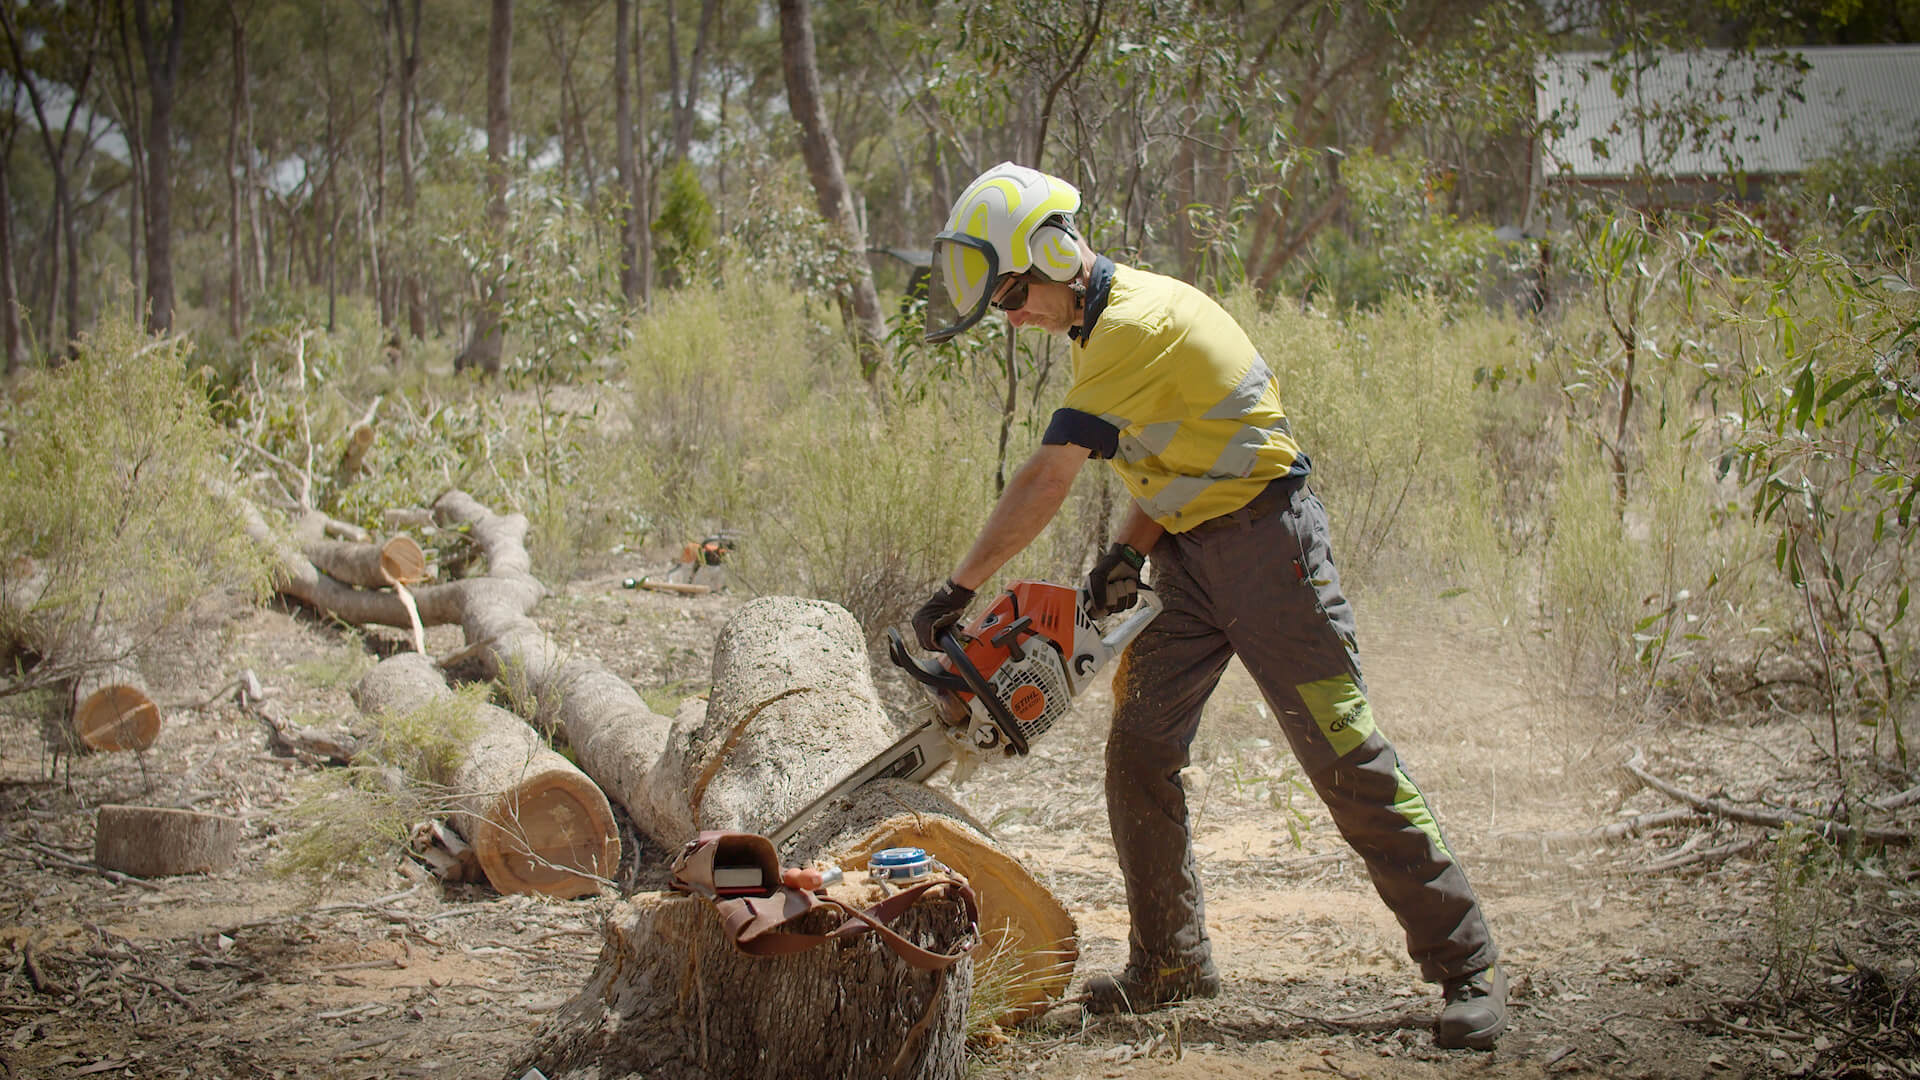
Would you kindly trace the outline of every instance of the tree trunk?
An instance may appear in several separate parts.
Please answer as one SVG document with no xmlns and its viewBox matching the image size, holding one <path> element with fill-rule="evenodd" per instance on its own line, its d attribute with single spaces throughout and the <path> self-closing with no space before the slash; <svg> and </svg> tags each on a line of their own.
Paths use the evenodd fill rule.
<svg viewBox="0 0 1920 1080">
<path fill-rule="evenodd" d="M 229 0 L 228 9 L 232 25 L 233 96 L 230 103 L 226 163 L 228 187 L 228 327 L 231 338 L 241 337 L 245 319 L 243 281 L 244 247 L 242 237 L 242 203 L 244 191 L 239 161 L 242 122 L 247 95 L 245 20 L 237 4 Z"/>
<path fill-rule="evenodd" d="M 140 877 L 221 872 L 234 864 L 243 823 L 237 818 L 179 809 L 102 804 L 97 814 L 94 862 L 103 867 Z"/>
<path fill-rule="evenodd" d="M 512 38 L 512 0 L 492 0 L 489 24 L 487 78 L 487 215 L 494 245 L 506 243 L 508 171 L 511 132 L 510 115 L 510 73 Z M 455 359 L 456 371 L 475 366 L 488 376 L 499 374 L 501 366 L 504 327 L 499 313 L 504 302 L 504 283 L 497 279 L 488 282 L 470 342 Z"/>
<path fill-rule="evenodd" d="M 175 301 L 171 257 L 171 122 L 176 77 L 179 73 L 186 18 L 186 0 L 172 0 L 171 13 L 164 41 L 156 36 L 151 13 L 152 0 L 135 0 L 134 9 L 137 30 L 146 59 L 151 111 L 147 134 L 147 173 L 148 185 L 146 235 L 147 263 L 147 330 L 163 334 L 171 331 Z"/>
<path fill-rule="evenodd" d="M 802 151 L 819 209 L 845 250 L 852 281 L 847 301 L 852 310 L 856 353 L 862 376 L 876 395 L 881 392 L 881 375 L 887 363 L 886 328 L 866 253 L 866 238 L 854 210 L 854 202 L 844 174 L 840 153 L 829 125 L 821 95 L 808 0 L 779 0 L 783 64 L 791 112 L 801 129 Z"/>
<path fill-rule="evenodd" d="M 426 562 L 424 553 L 415 540 L 400 534 L 375 544 L 322 539 L 306 541 L 302 546 L 302 553 L 322 572 L 344 584 L 362 588 L 381 588 L 395 583 L 410 585 L 425 578 Z"/>
<path fill-rule="evenodd" d="M 535 892 L 565 898 L 594 895 L 619 864 L 618 829 L 605 796 L 579 769 L 545 743 L 541 736 L 513 713 L 483 703 L 472 716 L 479 728 L 462 758 L 428 780 L 451 791 L 452 824 L 470 844 L 492 887 L 504 894 Z M 355 689 L 355 701 L 364 712 L 400 714 L 418 710 L 450 694 L 439 670 L 420 653 L 400 653 L 381 662 Z"/>
<path fill-rule="evenodd" d="M 633 23 L 633 0 L 615 0 L 614 78 L 616 105 L 616 166 L 621 200 L 626 200 L 626 210 L 622 216 L 620 277 L 622 294 L 631 305 L 641 296 L 638 259 L 638 232 L 643 227 L 642 216 L 644 207 L 634 200 L 638 173 L 635 156 L 632 120 L 632 88 L 630 84 L 630 48 Z"/>
<path fill-rule="evenodd" d="M 87 750 L 104 752 L 147 749 L 156 741 L 161 725 L 160 710 L 147 691 L 145 681 L 136 669 L 122 661 L 88 669 L 76 680 L 73 691 L 71 729 L 80 746 Z"/>
<path fill-rule="evenodd" d="M 22 357 L 22 345 L 12 229 L 11 200 L 8 177 L 11 168 L 12 134 L 10 130 L 0 144 L 0 359 L 4 362 L 0 369 L 9 380 L 18 372 Z"/>
<path fill-rule="evenodd" d="M 898 737 L 873 688 L 862 629 L 847 611 L 828 602 L 769 596 L 750 602 L 727 623 L 716 644 L 708 706 L 677 719 L 647 782 L 666 829 L 658 838 L 670 850 L 703 829 L 770 833 L 836 781 L 885 750 Z"/>
<path fill-rule="evenodd" d="M 413 143 L 417 90 L 417 76 L 420 60 L 420 36 L 422 0 L 413 0 L 410 12 L 411 33 L 402 18 L 402 0 L 389 0 L 390 14 L 399 33 L 401 53 L 399 93 L 397 163 L 401 175 L 403 216 L 408 229 L 413 226 L 417 195 Z M 426 336 L 427 322 L 422 282 L 417 266 L 418 254 L 410 248 L 404 273 L 404 285 L 409 335 L 418 341 Z"/>
<path fill-rule="evenodd" d="M 966 1017 L 973 984 L 973 961 L 965 958 L 942 972 L 921 972 L 900 961 L 872 933 L 785 956 L 755 957 L 740 953 L 707 900 L 669 893 L 636 894 L 613 910 L 604 928 L 604 947 L 588 984 L 544 1026 L 533 1049 L 509 1071 L 517 1077 L 536 1067 L 552 1080 L 596 1080 L 642 1075 L 656 1080 L 874 1078 L 957 1079 L 966 1075 Z M 935 889 L 889 924 L 910 942 L 946 954 L 964 948 L 973 937 L 959 897 Z M 802 917 L 795 929 L 811 933 L 829 932 L 840 920 L 824 907 Z"/>
</svg>

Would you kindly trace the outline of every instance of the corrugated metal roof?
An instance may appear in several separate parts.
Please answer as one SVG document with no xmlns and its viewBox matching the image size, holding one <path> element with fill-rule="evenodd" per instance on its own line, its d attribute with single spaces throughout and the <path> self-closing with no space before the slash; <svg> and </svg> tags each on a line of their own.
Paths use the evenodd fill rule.
<svg viewBox="0 0 1920 1080">
<path fill-rule="evenodd" d="M 1853 47 L 1812 47 L 1792 50 L 1809 64 L 1795 101 L 1771 91 L 1757 104 L 1752 100 L 1756 83 L 1778 87 L 1791 77 L 1769 65 L 1711 50 L 1667 54 L 1616 93 L 1610 76 L 1600 65 L 1608 53 L 1565 53 L 1543 64 L 1536 99 L 1539 119 L 1548 120 L 1558 111 L 1574 123 L 1568 132 L 1544 145 L 1544 165 L 1548 178 L 1567 173 L 1586 180 L 1634 175 L 1644 162 L 1654 174 L 1679 177 L 1795 173 L 1836 147 L 1849 124 L 1868 124 L 1882 133 L 1909 140 L 1920 135 L 1920 44 Z M 1663 146 L 1660 124 L 1638 120 L 1687 101 L 1721 117 L 1705 142 L 1670 137 Z"/>
</svg>

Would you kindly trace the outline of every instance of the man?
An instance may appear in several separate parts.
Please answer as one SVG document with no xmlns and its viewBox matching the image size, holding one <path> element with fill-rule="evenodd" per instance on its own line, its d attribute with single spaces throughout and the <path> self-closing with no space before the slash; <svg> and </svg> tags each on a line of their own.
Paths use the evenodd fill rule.
<svg viewBox="0 0 1920 1080">
<path fill-rule="evenodd" d="M 1330 558 L 1326 512 L 1305 481 L 1312 470 L 1282 411 L 1275 379 L 1242 329 L 1215 302 L 1187 284 L 1115 263 L 1087 247 L 1072 223 L 1080 194 L 1064 180 L 1005 162 L 983 174 L 962 194 L 934 245 L 927 337 L 942 342 L 999 308 L 1017 328 L 1033 327 L 1071 339 L 1074 380 L 1033 455 L 1015 474 L 962 563 L 912 618 L 917 638 L 930 651 L 939 631 L 957 624 L 976 590 L 1038 535 L 1060 508 L 1081 465 L 1091 457 L 1109 460 L 1133 496 L 1124 522 L 1086 580 L 1098 616 L 1132 606 L 1147 552 L 1165 609 L 1128 647 L 1114 673 L 1115 707 L 1106 751 L 1108 811 L 1131 914 L 1129 960 L 1123 972 L 1088 980 L 1088 1007 L 1096 1012 L 1136 1011 L 1218 993 L 1180 776 L 1204 706 L 1231 657 L 1238 656 L 1277 715 L 1296 757 L 1402 926 L 1424 978 L 1442 984 L 1444 1004 L 1434 1030 L 1440 1046 L 1490 1049 L 1506 1025 L 1505 978 L 1477 901 L 1419 792 L 1373 720 L 1356 651 L 1353 616 Z"/>
</svg>

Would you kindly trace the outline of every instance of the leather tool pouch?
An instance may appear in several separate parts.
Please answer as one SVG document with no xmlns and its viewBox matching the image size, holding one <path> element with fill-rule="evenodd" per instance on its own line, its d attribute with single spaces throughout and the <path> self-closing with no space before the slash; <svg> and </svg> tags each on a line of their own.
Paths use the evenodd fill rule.
<svg viewBox="0 0 1920 1080">
<path fill-rule="evenodd" d="M 951 954 L 931 952 L 899 935 L 888 924 L 933 889 L 954 890 L 962 901 L 969 923 L 977 923 L 977 902 L 969 885 L 955 877 L 934 877 L 897 892 L 869 908 L 859 910 L 820 893 L 782 886 L 778 854 L 768 837 L 750 833 L 706 831 L 689 841 L 674 859 L 671 886 L 674 891 L 702 896 L 712 902 L 738 949 L 747 955 L 768 956 L 796 953 L 834 940 L 871 932 L 912 967 L 930 971 L 943 970 L 972 952 L 975 944 Z M 825 933 L 805 933 L 783 929 L 817 907 L 829 907 L 846 916 L 836 928 Z"/>
</svg>

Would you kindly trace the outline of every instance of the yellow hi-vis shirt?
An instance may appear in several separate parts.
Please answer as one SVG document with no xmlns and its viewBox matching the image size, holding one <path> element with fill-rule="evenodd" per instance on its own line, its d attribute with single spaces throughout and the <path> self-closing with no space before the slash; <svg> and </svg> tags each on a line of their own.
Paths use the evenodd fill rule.
<svg viewBox="0 0 1920 1080">
<path fill-rule="evenodd" d="M 1098 416 L 1120 432 L 1112 464 L 1143 511 L 1170 532 L 1184 532 L 1207 520 L 1240 509 L 1273 480 L 1311 468 L 1288 427 L 1273 374 L 1237 322 L 1203 292 L 1176 279 L 1116 264 L 1107 301 L 1088 337 L 1074 346 L 1074 381 L 1065 398 L 1064 407 Z"/>
</svg>

